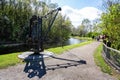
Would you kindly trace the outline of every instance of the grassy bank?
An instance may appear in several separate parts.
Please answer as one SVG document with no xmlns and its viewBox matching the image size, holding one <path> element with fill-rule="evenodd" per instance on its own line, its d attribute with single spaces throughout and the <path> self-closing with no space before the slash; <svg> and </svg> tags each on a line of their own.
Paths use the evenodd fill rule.
<svg viewBox="0 0 120 80">
<path fill-rule="evenodd" d="M 21 53 L 19 51 L 18 53 L 14 53 L 2 55 L 0 55 L 0 69 L 3 68 L 5 68 L 9 66 L 15 65 L 19 63 L 20 63 L 20 61 L 17 56 L 19 56 L 17 55 Z"/>
<path fill-rule="evenodd" d="M 101 70 L 106 73 L 111 74 L 112 74 L 112 72 L 110 66 L 107 64 L 106 63 L 103 58 L 101 52 L 102 54 L 102 45 L 103 44 L 99 45 L 94 54 L 94 59 L 97 65 L 100 66 Z"/>
<path fill-rule="evenodd" d="M 57 54 L 60 54 L 67 50 L 77 47 L 81 46 L 92 43 L 94 41 L 85 41 L 87 42 L 83 42 L 78 44 L 71 45 L 60 47 L 53 48 L 47 49 L 47 50 Z"/>
<path fill-rule="evenodd" d="M 120 74 L 118 73 L 113 69 L 105 62 L 103 57 L 102 56 L 102 45 L 103 44 L 99 45 L 97 49 L 95 51 L 94 55 L 94 59 L 97 65 L 98 66 L 102 69 L 100 70 L 103 71 L 105 73 L 107 73 L 115 77 L 119 80 L 120 80 Z"/>
<path fill-rule="evenodd" d="M 89 40 L 89 41 L 93 39 L 89 37 L 83 37 L 75 36 L 73 37 L 81 40 Z"/>
<path fill-rule="evenodd" d="M 13 53 L 2 55 L 0 55 L 0 69 L 3 68 L 5 68 L 9 66 L 15 65 L 21 62 L 20 59 L 19 60 L 17 56 L 22 53 L 20 52 L 17 53 Z M 56 54 L 58 54 L 62 53 L 67 50 L 77 47 L 82 46 L 93 42 L 91 41 L 85 41 L 87 42 L 83 42 L 79 44 L 72 45 L 61 47 L 52 48 L 46 49 L 53 52 Z"/>
</svg>

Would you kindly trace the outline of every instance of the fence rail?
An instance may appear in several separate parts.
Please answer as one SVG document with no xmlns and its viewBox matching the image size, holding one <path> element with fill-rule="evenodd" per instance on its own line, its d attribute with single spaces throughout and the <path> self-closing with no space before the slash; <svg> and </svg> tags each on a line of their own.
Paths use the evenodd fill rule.
<svg viewBox="0 0 120 80">
<path fill-rule="evenodd" d="M 106 62 L 113 66 L 115 68 L 119 71 L 120 71 L 120 51 L 117 50 L 109 47 L 105 44 L 103 42 L 103 56 Z"/>
</svg>

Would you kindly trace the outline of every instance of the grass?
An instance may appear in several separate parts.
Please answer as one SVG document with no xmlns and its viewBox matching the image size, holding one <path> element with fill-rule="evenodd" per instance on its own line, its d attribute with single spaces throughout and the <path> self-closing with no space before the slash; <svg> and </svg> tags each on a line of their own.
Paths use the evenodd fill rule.
<svg viewBox="0 0 120 80">
<path fill-rule="evenodd" d="M 18 63 L 20 63 L 20 61 L 17 56 L 19 56 L 17 55 L 21 53 L 19 51 L 18 53 L 14 53 L 2 55 L 0 55 L 0 69 L 3 68 L 5 68 L 9 66 L 16 65 Z"/>
<path fill-rule="evenodd" d="M 15 64 L 21 63 L 20 59 L 17 57 L 20 53 L 21 55 L 21 52 L 16 52 L 18 53 L 13 53 L 2 55 L 0 55 L 0 69 L 9 67 L 10 66 L 17 65 Z M 83 42 L 79 44 L 72 45 L 61 47 L 52 48 L 46 49 L 50 51 L 51 51 L 56 54 L 58 54 L 62 53 L 67 50 L 77 47 L 82 46 L 93 42 L 91 41 L 85 41 L 87 42 Z"/>
<path fill-rule="evenodd" d="M 102 45 L 103 44 L 99 45 L 95 51 L 94 55 L 94 59 L 97 65 L 100 66 L 101 70 L 106 73 L 111 74 L 112 74 L 112 71 L 109 65 L 107 64 L 106 63 L 103 58 L 101 52 L 102 54 Z"/>
<path fill-rule="evenodd" d="M 47 49 L 47 50 L 52 52 L 56 54 L 60 54 L 67 50 L 69 50 L 73 48 L 82 46 L 88 44 L 92 43 L 94 41 L 85 41 L 87 42 L 83 42 L 78 44 L 70 45 L 62 47 L 59 47 Z"/>
<path fill-rule="evenodd" d="M 89 40 L 89 41 L 93 39 L 89 37 L 83 37 L 75 36 L 74 38 L 80 39 L 83 40 Z"/>
<path fill-rule="evenodd" d="M 103 71 L 105 73 L 107 73 L 115 77 L 119 80 L 120 80 L 120 74 L 116 72 L 113 68 L 109 67 L 111 66 L 109 65 L 105 62 L 103 57 L 102 56 L 102 45 L 103 44 L 99 45 L 95 51 L 94 56 L 95 64 L 96 62 L 97 66 L 99 66 L 102 72 Z"/>
</svg>

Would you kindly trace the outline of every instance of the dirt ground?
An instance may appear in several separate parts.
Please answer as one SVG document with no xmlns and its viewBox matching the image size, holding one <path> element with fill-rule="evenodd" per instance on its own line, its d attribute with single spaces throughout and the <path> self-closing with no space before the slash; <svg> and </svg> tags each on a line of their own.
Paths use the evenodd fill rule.
<svg viewBox="0 0 120 80">
<path fill-rule="evenodd" d="M 24 64 L 19 64 L 15 66 L 10 67 L 6 69 L 1 69 L 0 72 L 0 80 L 116 80 L 116 79 L 105 73 L 101 72 L 100 68 L 96 66 L 94 60 L 93 55 L 94 51 L 96 48 L 100 43 L 101 42 L 93 42 L 93 43 L 80 47 L 72 49 L 63 53 L 64 54 L 59 55 L 55 55 L 45 59 L 41 58 L 41 60 L 37 61 L 28 62 Z"/>
</svg>

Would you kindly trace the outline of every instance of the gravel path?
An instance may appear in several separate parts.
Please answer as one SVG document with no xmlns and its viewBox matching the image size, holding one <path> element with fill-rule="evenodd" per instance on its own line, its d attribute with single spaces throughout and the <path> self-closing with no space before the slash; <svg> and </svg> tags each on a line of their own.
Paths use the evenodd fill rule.
<svg viewBox="0 0 120 80">
<path fill-rule="evenodd" d="M 0 72 L 0 80 L 117 80 L 106 74 L 100 71 L 100 68 L 96 66 L 94 62 L 93 53 L 96 48 L 100 43 L 98 42 L 93 42 L 91 44 L 76 48 L 73 49 L 65 52 L 61 55 L 52 56 L 52 57 L 43 60 L 42 58 L 40 61 L 34 62 L 34 61 L 28 64 L 18 64 L 20 65 L 10 67 L 6 69 L 1 69 Z M 85 63 L 86 60 L 86 65 Z"/>
</svg>

